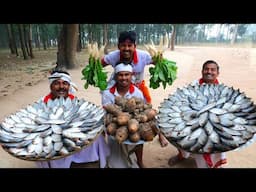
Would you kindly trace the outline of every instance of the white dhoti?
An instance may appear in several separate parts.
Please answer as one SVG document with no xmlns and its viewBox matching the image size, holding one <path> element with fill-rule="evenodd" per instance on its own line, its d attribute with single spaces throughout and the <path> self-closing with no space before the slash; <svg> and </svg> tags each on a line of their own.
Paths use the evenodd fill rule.
<svg viewBox="0 0 256 192">
<path fill-rule="evenodd" d="M 111 151 L 107 161 L 108 161 L 108 167 L 111 168 L 139 168 L 138 164 L 137 163 L 137 159 L 134 151 L 133 151 L 136 146 L 134 145 L 119 144 L 116 140 L 110 137 L 108 137 L 108 144 L 110 148 Z"/>
</svg>

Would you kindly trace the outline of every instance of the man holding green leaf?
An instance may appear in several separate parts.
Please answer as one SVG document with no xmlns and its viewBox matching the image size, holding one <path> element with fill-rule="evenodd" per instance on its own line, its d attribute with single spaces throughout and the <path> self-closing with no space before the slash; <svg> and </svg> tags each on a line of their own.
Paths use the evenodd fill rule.
<svg viewBox="0 0 256 192">
<path fill-rule="evenodd" d="M 124 31 L 119 34 L 118 43 L 118 50 L 115 50 L 106 55 L 102 58 L 101 62 L 103 66 L 104 67 L 111 64 L 114 69 L 116 65 L 117 64 L 121 62 L 124 63 L 129 63 L 132 65 L 133 73 L 133 78 L 132 80 L 133 84 L 141 90 L 145 99 L 147 103 L 151 103 L 152 102 L 149 90 L 145 83 L 144 76 L 144 70 L 146 65 L 154 64 L 153 60 L 150 54 L 146 51 L 138 49 L 136 49 L 136 33 L 133 31 Z M 159 140 L 162 147 L 164 147 L 168 145 L 168 141 L 167 140 L 162 133 L 159 133 Z M 114 75 L 113 73 L 109 80 L 108 87 L 112 87 L 115 84 Z M 142 158 L 143 154 L 143 150 L 142 146 L 140 152 L 141 160 Z"/>
</svg>

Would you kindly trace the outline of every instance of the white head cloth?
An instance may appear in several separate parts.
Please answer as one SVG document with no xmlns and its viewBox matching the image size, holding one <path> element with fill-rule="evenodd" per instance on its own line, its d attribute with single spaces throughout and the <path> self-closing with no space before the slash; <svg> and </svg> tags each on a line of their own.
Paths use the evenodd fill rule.
<svg viewBox="0 0 256 192">
<path fill-rule="evenodd" d="M 117 65 L 116 64 L 115 70 L 115 74 L 121 71 L 133 72 L 133 69 L 131 65 L 129 64 L 125 64 L 121 63 Z"/>
<path fill-rule="evenodd" d="M 60 79 L 69 83 L 70 84 L 70 88 L 69 92 L 72 93 L 73 93 L 78 90 L 77 86 L 72 82 L 71 83 L 71 79 L 70 75 L 64 73 L 58 72 L 56 72 L 54 73 L 48 77 L 50 85 L 54 82 L 53 81 Z"/>
</svg>

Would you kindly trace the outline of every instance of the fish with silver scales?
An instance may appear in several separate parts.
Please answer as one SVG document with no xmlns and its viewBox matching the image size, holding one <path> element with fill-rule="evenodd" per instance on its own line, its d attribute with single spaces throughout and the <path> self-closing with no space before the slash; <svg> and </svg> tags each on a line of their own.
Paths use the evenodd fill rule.
<svg viewBox="0 0 256 192">
<path fill-rule="evenodd" d="M 202 85 L 188 85 L 182 88 L 178 88 L 174 94 L 170 95 L 160 104 L 157 116 L 157 123 L 159 128 L 169 141 L 173 145 L 186 151 L 200 154 L 207 153 L 216 153 L 240 149 L 245 147 L 255 141 L 256 125 L 256 106 L 251 99 L 238 89 L 221 84 L 217 85 L 211 84 L 206 84 Z"/>
</svg>

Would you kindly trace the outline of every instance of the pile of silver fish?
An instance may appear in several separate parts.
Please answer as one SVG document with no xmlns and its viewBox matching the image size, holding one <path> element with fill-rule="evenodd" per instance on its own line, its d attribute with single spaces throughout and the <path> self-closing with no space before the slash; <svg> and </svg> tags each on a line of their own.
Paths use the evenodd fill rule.
<svg viewBox="0 0 256 192">
<path fill-rule="evenodd" d="M 203 153 L 215 153 L 241 149 L 255 141 L 256 125 L 256 106 L 250 98 L 246 97 L 245 93 L 223 84 L 216 85 L 212 84 L 196 85 L 191 85 L 191 84 L 181 89 L 179 87 L 174 94 L 170 95 L 160 104 L 157 118 L 158 126 L 170 143 L 177 147 L 189 152 L 202 154 Z"/>
<path fill-rule="evenodd" d="M 46 105 L 41 99 L 14 114 L 7 117 L 4 120 L 0 125 L 0 143 L 5 150 L 15 157 L 27 160 L 51 160 L 61 158 L 77 152 L 91 144 L 104 129 L 104 118 L 105 112 L 103 108 L 96 105 L 83 99 L 77 99 L 76 97 L 72 100 L 69 98 L 66 99 L 62 98 L 53 100 L 49 100 Z"/>
</svg>

